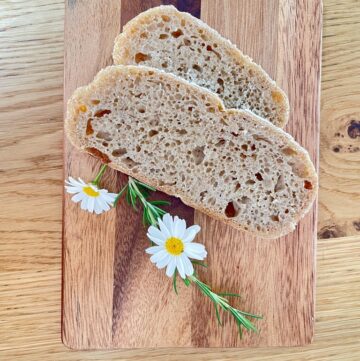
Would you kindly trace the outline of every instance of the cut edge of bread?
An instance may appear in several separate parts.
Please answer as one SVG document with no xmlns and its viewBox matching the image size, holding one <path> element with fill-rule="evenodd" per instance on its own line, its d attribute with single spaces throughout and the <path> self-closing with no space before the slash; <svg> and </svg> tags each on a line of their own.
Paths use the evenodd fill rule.
<svg viewBox="0 0 360 361">
<path fill-rule="evenodd" d="M 247 110 L 233 109 L 225 109 L 222 101 L 217 95 L 206 89 L 195 84 L 189 82 L 173 74 L 157 69 L 144 66 L 126 65 L 113 65 L 103 69 L 98 73 L 90 84 L 77 88 L 67 102 L 67 112 L 64 126 L 66 135 L 74 147 L 82 151 L 93 156 L 95 155 L 86 150 L 86 144 L 82 143 L 77 133 L 76 127 L 77 123 L 77 116 L 79 112 L 78 105 L 78 99 L 87 98 L 92 94 L 92 90 L 107 85 L 109 78 L 113 77 L 113 72 L 142 75 L 147 71 L 160 73 L 169 78 L 169 81 L 180 82 L 191 88 L 196 88 L 201 93 L 212 99 L 224 112 L 233 113 L 246 114 L 261 122 L 264 122 L 269 128 L 271 135 L 281 137 L 292 144 L 307 167 L 307 170 L 313 186 L 312 191 L 308 193 L 306 206 L 300 209 L 290 224 L 286 227 L 265 232 L 257 231 L 250 231 L 243 228 L 243 226 L 232 220 L 201 206 L 194 202 L 184 193 L 171 186 L 159 186 L 146 176 L 133 172 L 114 163 L 105 161 L 101 156 L 94 156 L 112 168 L 128 175 L 172 196 L 178 197 L 187 205 L 248 234 L 266 239 L 272 239 L 284 236 L 293 231 L 298 223 L 310 210 L 317 196 L 318 190 L 318 177 L 313 164 L 307 151 L 296 142 L 292 136 L 265 119 L 262 118 Z"/>
<path fill-rule="evenodd" d="M 253 70 L 268 88 L 272 87 L 279 97 L 278 102 L 282 106 L 280 107 L 282 117 L 278 119 L 277 127 L 284 128 L 289 119 L 290 108 L 288 98 L 286 94 L 259 64 L 255 63 L 252 58 L 245 54 L 240 50 L 232 42 L 221 35 L 214 29 L 201 20 L 194 17 L 190 14 L 186 12 L 180 12 L 172 5 L 161 5 L 143 12 L 129 21 L 123 28 L 123 31 L 115 39 L 113 51 L 113 59 L 115 65 L 128 65 L 127 62 L 126 48 L 131 46 L 132 33 L 133 34 L 138 31 L 142 24 L 146 23 L 153 16 L 162 14 L 180 17 L 192 22 L 203 29 L 206 35 L 209 35 L 215 39 L 215 41 L 221 43 L 234 57 L 238 62 L 245 64 L 248 68 Z"/>
</svg>

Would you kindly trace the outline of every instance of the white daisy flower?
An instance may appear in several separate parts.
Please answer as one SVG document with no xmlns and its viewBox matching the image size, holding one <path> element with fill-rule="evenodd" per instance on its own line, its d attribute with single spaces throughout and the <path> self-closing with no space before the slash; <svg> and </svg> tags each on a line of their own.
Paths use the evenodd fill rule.
<svg viewBox="0 0 360 361">
<path fill-rule="evenodd" d="M 71 194 L 75 194 L 71 199 L 76 203 L 81 202 L 81 209 L 89 211 L 91 213 L 95 212 L 96 214 L 100 214 L 106 211 L 110 210 L 111 206 L 112 206 L 117 194 L 113 193 L 109 193 L 107 189 L 100 189 L 95 185 L 91 183 L 86 183 L 80 178 L 77 180 L 71 177 L 68 178 L 70 179 L 65 181 L 66 185 L 65 186 L 67 192 Z"/>
<path fill-rule="evenodd" d="M 151 262 L 155 263 L 159 270 L 167 266 L 166 275 L 169 277 L 173 276 L 176 268 L 183 279 L 193 274 L 194 270 L 193 266 L 189 258 L 199 260 L 203 260 L 207 254 L 204 245 L 192 242 L 196 235 L 201 230 L 200 226 L 196 225 L 186 228 L 186 224 L 185 220 L 173 217 L 168 213 L 164 215 L 162 221 L 159 217 L 159 228 L 152 226 L 149 227 L 147 237 L 157 245 L 146 249 L 146 253 L 151 254 Z"/>
</svg>

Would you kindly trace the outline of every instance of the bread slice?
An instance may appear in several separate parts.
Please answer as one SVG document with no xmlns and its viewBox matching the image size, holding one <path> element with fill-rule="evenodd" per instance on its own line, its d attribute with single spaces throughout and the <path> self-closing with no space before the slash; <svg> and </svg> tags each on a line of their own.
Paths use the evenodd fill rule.
<svg viewBox="0 0 360 361">
<path fill-rule="evenodd" d="M 187 13 L 179 12 L 174 6 L 159 6 L 142 13 L 127 23 L 122 33 L 116 38 L 113 54 L 114 64 L 133 65 L 138 64 L 157 68 L 172 73 L 198 85 L 217 93 L 224 103 L 226 108 L 247 109 L 268 120 L 278 127 L 284 127 L 288 119 L 289 109 L 288 100 L 285 94 L 259 65 L 255 64 L 229 41 L 204 23 Z"/>
<path fill-rule="evenodd" d="M 235 227 L 265 237 L 276 237 L 292 231 L 299 220 L 309 210 L 317 192 L 317 175 L 306 151 L 297 144 L 290 135 L 249 111 L 239 110 L 225 110 L 222 101 L 214 94 L 204 88 L 191 84 L 176 76 L 151 68 L 139 66 L 111 66 L 99 72 L 92 83 L 76 90 L 68 103 L 67 116 L 65 125 L 67 134 L 74 146 L 99 158 L 110 166 L 172 195 L 180 197 L 185 203 Z"/>
</svg>

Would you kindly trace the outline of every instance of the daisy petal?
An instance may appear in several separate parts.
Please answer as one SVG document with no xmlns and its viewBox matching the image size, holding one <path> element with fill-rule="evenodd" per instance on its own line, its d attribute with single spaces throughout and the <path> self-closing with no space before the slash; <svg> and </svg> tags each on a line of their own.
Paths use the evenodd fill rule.
<svg viewBox="0 0 360 361">
<path fill-rule="evenodd" d="M 173 235 L 178 238 L 183 239 L 186 228 L 186 221 L 182 219 L 180 219 L 176 216 L 175 215 L 174 224 Z"/>
<path fill-rule="evenodd" d="M 101 202 L 100 204 L 97 198 L 95 201 L 94 210 L 96 214 L 101 214 L 103 211 L 101 206 Z"/>
<path fill-rule="evenodd" d="M 147 236 L 150 240 L 159 246 L 163 245 L 164 243 L 164 241 L 151 235 L 148 232 Z"/>
<path fill-rule="evenodd" d="M 88 200 L 88 202 L 87 207 L 89 212 L 93 213 L 94 209 L 95 201 L 94 197 L 90 197 Z"/>
<path fill-rule="evenodd" d="M 156 263 L 157 268 L 161 269 L 168 265 L 172 258 L 171 257 L 168 253 L 166 256 L 167 257 L 162 258 L 161 260 Z"/>
<path fill-rule="evenodd" d="M 65 188 L 67 192 L 67 193 L 72 194 L 81 192 L 82 190 L 81 188 L 73 186 L 65 186 Z"/>
<path fill-rule="evenodd" d="M 87 208 L 88 198 L 86 197 L 84 197 L 81 202 L 81 209 L 83 210 L 87 210 Z"/>
<path fill-rule="evenodd" d="M 185 272 L 184 265 L 182 261 L 182 258 L 180 257 L 176 257 L 176 265 L 179 273 L 182 278 L 185 279 Z"/>
<path fill-rule="evenodd" d="M 158 252 L 154 254 L 150 257 L 150 261 L 153 263 L 157 263 L 158 262 L 164 258 L 168 256 L 168 253 L 163 249 Z"/>
<path fill-rule="evenodd" d="M 202 244 L 194 242 L 192 242 L 185 245 L 185 251 L 189 251 L 187 250 L 197 253 L 203 253 L 205 250 L 205 246 Z"/>
<path fill-rule="evenodd" d="M 159 218 L 159 223 L 161 231 L 166 234 L 164 228 L 163 230 L 164 226 L 168 232 L 168 236 L 169 238 L 172 234 L 173 228 L 173 220 L 170 214 L 168 213 L 166 213 L 163 217 L 163 218 L 161 221 Z M 162 226 L 163 224 L 163 228 Z"/>
<path fill-rule="evenodd" d="M 205 259 L 207 255 L 206 249 L 205 249 L 204 245 L 197 243 L 186 243 L 185 246 L 184 253 L 189 257 L 194 259 L 201 260 Z"/>
<path fill-rule="evenodd" d="M 161 231 L 157 228 L 153 226 L 150 226 L 148 229 L 148 234 L 162 241 L 163 244 L 167 238 L 165 237 L 164 236 Z"/>
<path fill-rule="evenodd" d="M 80 177 L 78 181 L 75 179 L 71 177 L 69 177 L 69 181 L 66 181 L 68 185 L 69 184 L 75 186 L 77 186 L 81 188 L 87 184 L 85 183 Z"/>
<path fill-rule="evenodd" d="M 191 242 L 195 237 L 197 233 L 201 230 L 200 226 L 196 225 L 194 225 L 186 229 L 183 241 L 185 243 Z"/>
<path fill-rule="evenodd" d="M 162 236 L 166 238 L 164 239 L 167 239 L 171 237 L 170 231 L 167 228 L 160 218 L 158 220 L 161 233 L 164 235 Z"/>
<path fill-rule="evenodd" d="M 113 204 L 115 200 L 116 196 L 117 195 L 113 196 L 112 197 L 112 193 L 108 194 L 110 193 L 103 193 L 102 195 L 101 193 L 101 198 L 105 201 L 110 204 Z"/>
<path fill-rule="evenodd" d="M 172 277 L 174 273 L 176 266 L 176 262 L 174 258 L 171 258 L 170 262 L 168 263 L 166 271 L 166 275 L 169 277 Z"/>
<path fill-rule="evenodd" d="M 99 203 L 100 203 L 103 210 L 103 211 L 107 211 L 110 210 L 110 207 L 108 203 L 103 200 L 99 197 Z"/>
<path fill-rule="evenodd" d="M 154 254 L 162 250 L 164 248 L 160 246 L 153 246 L 148 248 L 144 251 L 148 254 Z"/>
<path fill-rule="evenodd" d="M 182 261 L 184 265 L 185 274 L 188 276 L 192 275 L 194 273 L 194 269 L 192 264 L 188 257 L 184 254 L 181 255 Z"/>
<path fill-rule="evenodd" d="M 73 202 L 77 203 L 79 202 L 85 197 L 83 193 L 79 193 L 75 195 L 71 198 Z"/>
</svg>

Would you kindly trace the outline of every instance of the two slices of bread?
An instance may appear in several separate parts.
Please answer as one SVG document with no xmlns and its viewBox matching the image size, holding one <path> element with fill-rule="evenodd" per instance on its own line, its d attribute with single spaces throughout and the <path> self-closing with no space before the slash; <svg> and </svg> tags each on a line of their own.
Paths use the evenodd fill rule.
<svg viewBox="0 0 360 361">
<path fill-rule="evenodd" d="M 187 13 L 179 12 L 174 6 L 158 6 L 142 13 L 127 23 L 122 32 L 116 39 L 113 54 L 114 63 L 125 65 L 143 65 L 153 67 L 176 75 L 216 93 L 222 100 L 226 108 L 247 109 L 271 122 L 278 127 L 284 127 L 288 119 L 289 111 L 288 99 L 284 93 L 259 65 L 254 63 L 230 42 L 206 24 Z"/>
<path fill-rule="evenodd" d="M 268 238 L 274 238 L 292 231 L 299 220 L 309 210 L 316 195 L 317 187 L 317 175 L 306 151 L 297 144 L 290 135 L 249 111 L 232 109 L 226 110 L 222 101 L 216 94 L 173 75 L 149 67 L 120 65 L 106 68 L 97 75 L 94 81 L 87 86 L 77 89 L 69 100 L 65 125 L 67 134 L 73 145 L 96 156 L 113 167 L 172 195 L 180 197 L 185 203 L 235 227 Z"/>
</svg>

